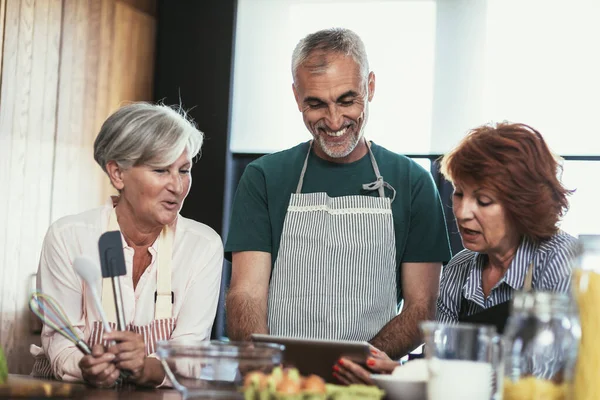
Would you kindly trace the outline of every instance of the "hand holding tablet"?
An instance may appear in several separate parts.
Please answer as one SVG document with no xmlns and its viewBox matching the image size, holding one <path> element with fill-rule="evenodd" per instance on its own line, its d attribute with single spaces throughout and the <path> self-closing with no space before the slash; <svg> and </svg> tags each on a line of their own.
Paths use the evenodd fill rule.
<svg viewBox="0 0 600 400">
<path fill-rule="evenodd" d="M 260 334 L 252 334 L 252 340 L 258 342 L 275 343 L 285 345 L 284 358 L 284 364 L 287 366 L 292 366 L 298 369 L 301 374 L 306 375 L 314 374 L 319 376 L 331 383 L 339 383 L 333 376 L 333 367 L 340 358 L 344 357 L 356 363 L 366 366 L 366 361 L 371 353 L 371 348 L 370 344 L 364 341 L 341 341 L 329 340 L 309 339 L 275 336 Z"/>
</svg>

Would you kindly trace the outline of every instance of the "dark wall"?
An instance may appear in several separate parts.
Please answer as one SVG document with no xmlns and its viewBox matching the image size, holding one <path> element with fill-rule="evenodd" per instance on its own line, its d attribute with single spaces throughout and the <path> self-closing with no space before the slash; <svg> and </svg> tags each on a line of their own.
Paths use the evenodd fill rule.
<svg viewBox="0 0 600 400">
<path fill-rule="evenodd" d="M 452 208 L 452 199 L 454 190 L 453 185 L 444 178 L 440 171 L 439 156 L 430 157 L 432 163 L 430 171 L 438 189 L 441 200 L 443 205 L 446 224 L 448 232 L 452 255 L 455 255 L 459 252 L 464 249 L 461 238 L 459 234 Z"/>
<path fill-rule="evenodd" d="M 192 170 L 192 187 L 181 213 L 186 217 L 205 223 L 224 236 L 223 218 L 226 201 L 228 167 L 230 163 L 229 143 L 228 139 L 235 24 L 236 0 L 158 0 L 158 17 L 154 99 L 169 104 L 182 104 L 206 136 L 201 156 Z M 224 288 L 229 281 L 230 269 L 227 262 L 224 268 L 220 302 L 212 335 L 214 339 L 224 336 Z"/>
<path fill-rule="evenodd" d="M 158 6 L 157 51 L 154 99 L 169 104 L 183 104 L 205 135 L 201 158 L 192 170 L 193 184 L 182 211 L 182 215 L 203 222 L 222 234 L 222 221 L 228 153 L 229 116 L 235 20 L 236 0 L 160 0 Z"/>
</svg>

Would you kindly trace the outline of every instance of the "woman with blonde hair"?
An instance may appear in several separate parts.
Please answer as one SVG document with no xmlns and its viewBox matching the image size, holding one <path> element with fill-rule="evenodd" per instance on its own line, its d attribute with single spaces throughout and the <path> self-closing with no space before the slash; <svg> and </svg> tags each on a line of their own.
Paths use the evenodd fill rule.
<svg viewBox="0 0 600 400">
<path fill-rule="evenodd" d="M 208 226 L 181 216 L 179 212 L 190 189 L 192 161 L 202 147 L 203 135 L 183 113 L 166 106 L 143 103 L 135 103 L 120 108 L 105 121 L 94 144 L 94 157 L 119 193 L 102 207 L 62 218 L 51 225 L 44 241 L 37 278 L 38 289 L 56 300 L 64 309 L 75 330 L 92 348 L 92 354 L 84 356 L 72 343 L 45 325 L 42 332 L 42 348 L 32 347 L 32 353 L 36 358 L 33 375 L 72 381 L 83 380 L 94 386 L 109 387 L 115 384 L 122 371 L 128 371 L 130 383 L 148 386 L 158 386 L 166 383 L 164 370 L 154 355 L 157 341 L 183 338 L 209 340 L 218 302 L 223 256 L 222 241 L 218 234 Z M 125 318 L 130 324 L 125 332 L 117 330 L 105 334 L 90 291 L 73 269 L 73 259 L 83 254 L 99 261 L 98 239 L 106 231 L 120 231 L 127 273 L 120 278 Z M 110 279 L 97 288 L 104 310 L 115 317 Z"/>
</svg>

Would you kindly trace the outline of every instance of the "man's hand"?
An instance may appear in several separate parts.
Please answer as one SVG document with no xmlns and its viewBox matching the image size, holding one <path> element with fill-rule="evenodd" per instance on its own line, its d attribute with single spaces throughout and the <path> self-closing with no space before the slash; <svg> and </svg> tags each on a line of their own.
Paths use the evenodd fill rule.
<svg viewBox="0 0 600 400">
<path fill-rule="evenodd" d="M 92 354 L 84 356 L 79 363 L 79 367 L 82 372 L 83 379 L 90 384 L 97 387 L 104 388 L 112 387 L 115 383 L 119 376 L 120 372 L 113 363 L 115 356 L 113 353 L 105 352 L 104 348 L 100 343 L 92 347 Z"/>
<path fill-rule="evenodd" d="M 136 383 L 144 384 L 144 370 L 146 358 L 145 347 L 145 343 L 143 337 L 139 334 L 129 331 L 112 331 L 114 332 L 104 334 L 104 340 L 117 342 L 108 348 L 108 352 L 114 355 L 115 364 L 118 369 L 123 370 L 130 371 L 132 375 L 128 378 Z"/>
</svg>

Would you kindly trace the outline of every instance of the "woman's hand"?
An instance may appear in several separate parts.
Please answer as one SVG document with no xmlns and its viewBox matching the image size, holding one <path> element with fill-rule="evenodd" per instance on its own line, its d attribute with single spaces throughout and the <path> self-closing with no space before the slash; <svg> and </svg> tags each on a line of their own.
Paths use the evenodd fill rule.
<svg viewBox="0 0 600 400">
<path fill-rule="evenodd" d="M 333 368 L 334 370 L 334 376 L 341 382 L 345 384 L 361 384 L 372 385 L 371 373 L 386 374 L 390 374 L 396 367 L 400 365 L 399 363 L 390 359 L 387 354 L 373 347 L 371 348 L 371 357 L 368 358 L 366 362 L 368 369 L 346 358 L 341 358 Z"/>
<path fill-rule="evenodd" d="M 129 331 L 114 331 L 110 333 L 105 333 L 103 339 L 109 341 L 115 341 L 116 343 L 108 348 L 108 352 L 114 355 L 114 360 L 116 367 L 120 370 L 128 371 L 131 374 L 128 379 L 138 384 L 145 384 L 144 369 L 146 362 L 145 344 L 142 335 Z"/>
<path fill-rule="evenodd" d="M 396 367 L 400 366 L 400 363 L 396 361 L 390 359 L 388 355 L 384 352 L 374 347 L 371 347 L 371 352 L 372 356 L 367 361 L 367 365 L 370 370 L 374 373 L 383 374 L 391 374 Z"/>
<path fill-rule="evenodd" d="M 119 376 L 120 372 L 113 363 L 115 356 L 114 354 L 104 351 L 104 347 L 99 343 L 92 348 L 92 354 L 84 356 L 79 363 L 79 368 L 81 369 L 84 380 L 94 386 L 103 388 L 112 387 L 115 383 Z"/>
</svg>

